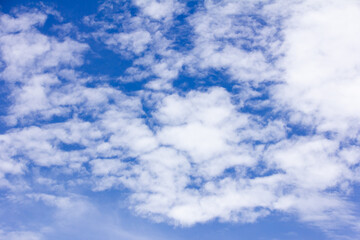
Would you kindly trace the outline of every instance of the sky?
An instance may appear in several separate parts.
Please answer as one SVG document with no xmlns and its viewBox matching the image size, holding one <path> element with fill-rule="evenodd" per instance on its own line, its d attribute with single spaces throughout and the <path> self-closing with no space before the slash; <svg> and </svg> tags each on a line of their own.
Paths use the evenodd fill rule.
<svg viewBox="0 0 360 240">
<path fill-rule="evenodd" d="M 151 240 L 186 239 L 271 240 L 360 239 L 360 2 L 356 0 L 206 0 L 202 1 L 184 0 L 93 0 L 63 1 L 0 0 L 0 240 L 61 240 L 66 239 Z"/>
</svg>

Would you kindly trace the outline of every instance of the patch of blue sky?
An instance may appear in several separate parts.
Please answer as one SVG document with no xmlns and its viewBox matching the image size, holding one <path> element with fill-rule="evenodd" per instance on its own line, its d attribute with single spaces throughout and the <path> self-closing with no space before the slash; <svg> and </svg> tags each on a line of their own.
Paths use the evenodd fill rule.
<svg viewBox="0 0 360 240">
<path fill-rule="evenodd" d="M 212 68 L 203 70 L 201 70 L 195 74 L 188 73 L 186 65 L 184 66 L 178 77 L 173 81 L 173 85 L 180 93 L 185 94 L 190 91 L 195 89 L 198 90 L 205 90 L 212 87 L 220 86 L 230 92 L 232 92 L 234 88 L 237 84 L 231 81 L 231 77 L 226 73 L 225 69 L 216 69 Z"/>
<path fill-rule="evenodd" d="M 86 53 L 84 57 L 86 60 L 84 64 L 77 69 L 83 71 L 88 75 L 93 78 L 87 82 L 86 81 L 86 86 L 91 87 L 97 84 L 104 84 L 109 83 L 113 85 L 121 85 L 121 81 L 118 80 L 119 76 L 126 74 L 126 69 L 132 66 L 133 60 L 124 57 L 120 55 L 115 53 L 111 50 L 105 47 L 100 43 L 91 39 L 90 38 L 87 42 L 93 50 Z"/>
<path fill-rule="evenodd" d="M 5 117 L 7 114 L 8 108 L 11 106 L 12 102 L 10 99 L 10 90 L 9 86 L 2 81 L 0 81 L 0 133 L 4 133 L 4 132 L 9 129 L 6 126 L 6 124 L 3 117 Z"/>
</svg>

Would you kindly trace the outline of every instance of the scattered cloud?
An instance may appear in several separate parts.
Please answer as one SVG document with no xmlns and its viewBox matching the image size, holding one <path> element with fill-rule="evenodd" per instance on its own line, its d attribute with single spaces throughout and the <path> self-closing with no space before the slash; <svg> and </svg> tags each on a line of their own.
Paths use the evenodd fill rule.
<svg viewBox="0 0 360 240">
<path fill-rule="evenodd" d="M 332 235 L 340 226 L 359 234 L 357 203 L 351 199 L 360 171 L 358 86 L 359 82 L 359 27 L 360 6 L 357 2 L 321 1 L 298 1 L 291 3 L 280 1 L 206 1 L 195 6 L 184 2 L 135 0 L 131 2 L 105 1 L 94 14 L 84 17 L 81 23 L 66 23 L 59 13 L 51 8 L 14 10 L 0 15 L 0 84 L 10 90 L 6 97 L 9 101 L 2 117 L 4 129 L 0 135 L 0 187 L 9 198 L 40 204 L 55 210 L 55 221 L 48 230 L 6 229 L 0 231 L 0 239 L 42 239 L 67 220 L 84 219 L 89 216 L 102 216 L 90 196 L 108 191 L 126 191 L 126 206 L 136 214 L 153 220 L 181 226 L 189 226 L 210 221 L 253 223 L 273 213 L 295 214 L 299 220 L 315 225 Z M 91 54 L 100 54 L 105 49 L 117 57 L 118 76 L 110 76 L 106 72 L 95 76 L 85 70 L 91 66 Z M 111 238 L 148 239 L 139 235 L 120 230 Z M 50 13 L 56 16 L 50 31 L 60 31 L 59 36 L 47 34 L 43 28 L 48 22 Z M 79 38 L 72 38 L 72 31 L 77 31 Z M 188 89 L 184 88 L 176 82 L 187 83 Z"/>
</svg>

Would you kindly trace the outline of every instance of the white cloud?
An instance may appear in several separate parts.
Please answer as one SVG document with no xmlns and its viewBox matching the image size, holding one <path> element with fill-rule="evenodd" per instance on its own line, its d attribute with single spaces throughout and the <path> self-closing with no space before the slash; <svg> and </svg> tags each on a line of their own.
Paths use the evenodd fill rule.
<svg viewBox="0 0 360 240">
<path fill-rule="evenodd" d="M 153 80 L 146 85 L 147 88 L 159 90 L 172 88 L 171 83 L 178 75 L 186 59 L 180 52 L 172 50 L 172 44 L 174 40 L 167 36 L 173 23 L 173 15 L 177 15 L 183 11 L 183 5 L 176 1 L 144 1 L 133 1 L 133 3 L 140 11 L 135 17 L 121 3 L 114 1 L 109 1 L 101 5 L 98 10 L 98 14 L 85 18 L 85 23 L 95 28 L 95 32 L 90 35 L 96 39 L 105 44 L 105 46 L 126 59 L 132 58 L 133 62 L 132 66 L 126 69 L 125 74 L 118 77 L 121 82 L 129 82 L 147 80 Z M 114 9 L 121 9 L 122 13 L 114 12 Z"/>
<path fill-rule="evenodd" d="M 2 79 L 10 82 L 12 92 L 10 96 L 14 103 L 9 109 L 6 120 L 9 125 L 15 125 L 18 121 L 31 114 L 40 114 L 47 118 L 53 115 L 61 115 L 62 109 L 54 107 L 49 101 L 48 96 L 54 86 L 58 86 L 61 83 L 57 77 L 56 73 L 60 68 L 77 66 L 83 63 L 81 54 L 88 49 L 88 45 L 80 43 L 68 38 L 60 41 L 53 37 L 49 37 L 39 32 L 36 27 L 43 24 L 46 19 L 46 14 L 39 12 L 31 12 L 18 15 L 14 17 L 4 14 L 1 17 L 1 22 L 2 30 L 0 34 L 0 46 L 1 58 L 5 65 L 5 67 L 1 74 Z M 27 21 L 30 17 L 32 21 Z M 21 87 L 16 87 L 17 83 Z M 45 70 L 48 73 L 44 74 Z"/>
<path fill-rule="evenodd" d="M 277 68 L 266 58 L 272 53 L 271 49 L 278 44 L 279 40 L 273 37 L 276 32 L 276 26 L 268 25 L 262 25 L 261 21 L 267 22 L 267 16 L 261 12 L 262 7 L 260 5 L 269 3 L 258 1 L 205 1 L 204 10 L 199 11 L 189 18 L 189 23 L 194 27 L 194 48 L 190 53 L 195 56 L 190 63 L 201 69 L 212 69 L 224 70 L 230 75 L 232 79 L 239 82 L 248 81 L 256 82 L 275 80 L 277 75 Z"/>
<path fill-rule="evenodd" d="M 304 4 L 298 5 L 294 14 L 285 24 L 284 34 L 285 38 L 284 47 L 285 56 L 281 61 L 281 67 L 286 71 L 283 77 L 285 84 L 274 90 L 274 98 L 278 99 L 294 111 L 304 114 L 300 119 L 294 115 L 293 121 L 306 121 L 307 117 L 311 119 L 310 124 L 316 123 L 319 131 L 334 131 L 355 136 L 358 128 L 359 110 L 359 98 L 357 93 L 360 85 L 359 72 L 360 63 L 358 56 L 360 51 L 359 47 L 360 31 L 356 23 L 360 20 L 360 5 L 354 1 L 343 2 L 333 1 L 324 2 L 320 1 L 305 1 Z"/>
<path fill-rule="evenodd" d="M 155 0 L 133 0 L 134 4 L 140 7 L 145 15 L 157 20 L 172 18 L 173 14 L 177 12 L 181 12 L 183 7 L 178 1 L 174 0 L 159 0 L 161 1 Z"/>
<path fill-rule="evenodd" d="M 0 23 L 2 27 L 1 31 L 2 33 L 6 32 L 7 33 L 11 32 L 14 33 L 20 31 L 28 30 L 32 28 L 35 25 L 43 25 L 45 22 L 47 18 L 46 14 L 36 11 L 30 11 L 28 12 L 18 12 L 16 17 L 10 17 L 12 16 L 6 14 L 2 14 L 0 18 Z"/>
<path fill-rule="evenodd" d="M 62 65 L 74 66 L 82 64 L 82 59 L 80 54 L 87 49 L 87 45 L 79 43 L 73 40 L 67 38 L 62 42 L 42 34 L 33 26 L 31 28 L 27 28 L 19 32 L 1 32 L 0 45 L 2 59 L 7 66 L 1 75 L 5 80 L 20 82 L 27 82 L 29 76 L 43 71 L 50 68 L 58 67 Z M 2 24 L 6 25 L 7 24 L 4 20 Z"/>
<path fill-rule="evenodd" d="M 119 167 L 116 174 L 112 170 L 107 172 L 97 189 L 105 189 L 121 183 L 134 191 L 131 198 L 135 209 L 138 213 L 151 216 L 155 219 L 168 219 L 176 224 L 189 225 L 199 222 L 204 222 L 214 218 L 219 218 L 223 220 L 239 220 L 252 223 L 258 217 L 268 213 L 266 210 L 254 211 L 258 204 L 268 208 L 272 202 L 264 200 L 261 204 L 255 201 L 261 191 L 268 192 L 270 199 L 276 198 L 271 190 L 265 190 L 269 185 L 266 183 L 253 189 L 249 186 L 243 185 L 235 186 L 240 182 L 245 180 L 238 180 L 231 177 L 226 178 L 225 169 L 236 168 L 237 174 L 257 165 L 257 158 L 262 150 L 261 146 L 255 147 L 250 143 L 258 138 L 264 139 L 268 131 L 285 132 L 283 127 L 270 130 L 259 125 L 246 114 L 239 114 L 232 103 L 228 92 L 221 88 L 214 88 L 206 92 L 193 91 L 182 97 L 176 94 L 164 97 L 159 103 L 154 115 L 157 125 L 155 134 L 150 138 L 158 140 L 162 147 L 148 150 L 150 152 L 144 154 L 137 150 L 139 155 L 136 162 L 129 164 L 129 171 Z M 232 201 L 233 197 L 241 199 L 241 195 L 248 197 L 242 201 Z M 100 164 L 97 168 L 93 165 L 95 174 L 103 169 Z M 219 203 L 223 204 L 210 213 L 209 209 Z M 275 142 L 284 136 L 281 134 L 271 138 Z M 252 126 L 254 132 L 245 130 Z M 243 217 L 237 216 L 243 212 Z M 110 164 L 115 163 L 111 159 Z M 109 162 L 105 159 L 104 164 Z"/>
<path fill-rule="evenodd" d="M 114 34 L 109 38 L 104 43 L 112 46 L 116 46 L 123 50 L 131 51 L 137 54 L 141 53 L 142 52 L 146 49 L 146 45 L 151 41 L 151 36 L 149 32 L 140 30 L 141 31 L 137 31 L 128 33 L 120 33 Z"/>
<path fill-rule="evenodd" d="M 120 160 L 114 159 L 94 159 L 96 160 L 92 160 L 90 163 L 92 167 L 92 173 L 95 175 L 107 175 L 121 171 L 122 169 L 126 167 L 126 165 L 122 162 Z"/>
<path fill-rule="evenodd" d="M 90 211 L 93 206 L 84 199 L 78 196 L 59 196 L 43 193 L 32 193 L 25 196 L 36 201 L 42 201 L 46 205 L 56 208 L 56 217 L 61 221 L 65 222 L 69 220 L 80 219 L 87 213 Z"/>
</svg>

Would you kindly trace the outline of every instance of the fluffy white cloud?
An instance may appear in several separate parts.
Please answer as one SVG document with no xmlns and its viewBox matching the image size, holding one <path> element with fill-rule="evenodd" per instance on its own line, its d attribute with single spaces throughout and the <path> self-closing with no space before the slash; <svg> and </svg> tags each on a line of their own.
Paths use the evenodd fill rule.
<svg viewBox="0 0 360 240">
<path fill-rule="evenodd" d="M 285 37 L 284 48 L 285 57 L 281 61 L 281 66 L 285 71 L 283 78 L 285 83 L 274 90 L 274 98 L 278 99 L 285 105 L 292 109 L 291 120 L 295 122 L 303 122 L 307 124 L 316 124 L 319 131 L 334 131 L 348 134 L 353 137 L 357 134 L 359 128 L 358 124 L 359 114 L 359 98 L 357 93 L 360 85 L 359 72 L 360 63 L 358 56 L 360 51 L 359 47 L 360 31 L 356 23 L 360 20 L 360 5 L 354 1 L 343 2 L 335 1 L 324 2 L 320 1 L 306 1 L 302 4 L 297 6 L 296 10 L 292 17 L 285 22 L 284 37 Z"/>
<path fill-rule="evenodd" d="M 42 25 L 46 19 L 46 15 L 39 13 L 33 13 L 32 21 L 27 22 L 27 16 L 28 14 L 12 17 L 8 15 L 2 15 L 1 25 L 3 30 L 0 37 L 0 44 L 1 56 L 6 66 L 1 75 L 5 80 L 26 83 L 29 77 L 37 73 L 41 73 L 46 69 L 58 67 L 62 65 L 72 66 L 82 64 L 82 59 L 80 55 L 87 48 L 87 44 L 82 44 L 68 38 L 63 41 L 59 41 L 40 33 L 36 28 L 37 25 Z M 18 29 L 15 30 L 4 27 L 12 23 L 16 21 Z"/>
<path fill-rule="evenodd" d="M 182 4 L 175 0 L 163 0 L 159 1 L 155 0 L 133 0 L 134 4 L 140 7 L 145 15 L 157 20 L 172 18 L 174 12 L 181 12 L 183 7 Z"/>
<path fill-rule="evenodd" d="M 262 200 L 261 204 L 256 201 L 260 192 L 268 187 L 268 183 L 262 184 L 254 183 L 255 188 L 251 189 L 252 182 L 246 179 L 246 171 L 257 165 L 259 155 L 263 147 L 253 145 L 255 140 L 278 141 L 284 137 L 285 130 L 283 126 L 279 124 L 275 129 L 271 124 L 263 126 L 257 123 L 250 115 L 238 113 L 231 101 L 230 94 L 222 88 L 214 88 L 205 92 L 192 91 L 185 96 L 180 96 L 176 94 L 162 97 L 153 115 L 156 120 L 153 134 L 149 134 L 148 138 L 158 143 L 153 148 L 143 149 L 133 149 L 138 155 L 136 162 L 128 161 L 128 168 L 116 160 L 95 160 L 92 164 L 92 172 L 98 176 L 103 175 L 96 189 L 100 190 L 123 184 L 134 191 L 131 198 L 135 209 L 138 213 L 151 216 L 155 219 L 170 219 L 174 224 L 189 225 L 199 222 L 204 222 L 214 218 L 229 220 L 253 221 L 258 217 L 268 214 L 267 210 L 253 211 L 258 205 L 269 207 L 272 201 Z M 244 180 L 228 177 L 226 169 L 237 172 L 235 175 L 243 175 Z M 240 199 L 242 195 L 247 197 L 242 202 L 234 201 L 233 197 Z M 130 150 L 134 144 L 131 138 L 127 138 Z M 270 199 L 275 198 L 273 191 L 267 190 Z M 209 212 L 218 202 L 222 204 L 211 212 Z M 237 186 L 242 181 L 249 183 Z M 252 127 L 252 131 L 247 130 Z"/>
<path fill-rule="evenodd" d="M 0 76 L 4 80 L 10 82 L 12 92 L 10 96 L 14 103 L 10 108 L 6 117 L 7 124 L 15 125 L 18 121 L 31 114 L 38 114 L 43 117 L 48 118 L 54 115 L 61 115 L 62 109 L 55 107 L 49 100 L 48 96 L 54 87 L 58 87 L 61 83 L 56 73 L 59 70 L 65 67 L 72 67 L 82 64 L 82 59 L 81 54 L 89 47 L 85 44 L 82 44 L 66 37 L 62 42 L 55 38 L 46 36 L 38 31 L 36 27 L 43 25 L 47 17 L 44 13 L 35 11 L 27 13 L 12 16 L 3 14 L 0 22 L 2 30 L 0 34 L 0 45 L 1 59 L 5 66 Z"/>
<path fill-rule="evenodd" d="M 270 60 L 275 51 L 271 51 L 279 44 L 279 39 L 275 38 L 277 24 L 272 25 L 268 23 L 268 16 L 262 12 L 262 5 L 267 5 L 267 1 L 229 1 L 206 1 L 204 5 L 204 9 L 191 16 L 188 21 L 194 27 L 194 48 L 190 54 L 195 56 L 190 63 L 201 69 L 213 69 L 223 70 L 230 75 L 233 80 L 241 82 L 246 81 L 256 82 L 267 81 L 276 81 L 277 69 Z"/>
</svg>

